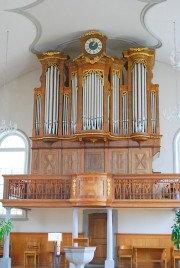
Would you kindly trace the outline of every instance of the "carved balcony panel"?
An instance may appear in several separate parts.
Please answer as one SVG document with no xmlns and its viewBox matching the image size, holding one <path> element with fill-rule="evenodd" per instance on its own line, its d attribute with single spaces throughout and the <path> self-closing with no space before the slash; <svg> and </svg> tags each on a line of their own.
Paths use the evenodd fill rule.
<svg viewBox="0 0 180 268">
<path fill-rule="evenodd" d="M 103 173 L 83 173 L 85 174 L 62 175 L 4 175 L 4 194 L 2 202 L 4 207 L 17 207 L 21 208 L 40 207 L 109 207 L 164 207 L 175 208 L 180 206 L 180 174 L 162 174 L 158 173 L 150 174 L 121 174 L 115 175 Z"/>
</svg>

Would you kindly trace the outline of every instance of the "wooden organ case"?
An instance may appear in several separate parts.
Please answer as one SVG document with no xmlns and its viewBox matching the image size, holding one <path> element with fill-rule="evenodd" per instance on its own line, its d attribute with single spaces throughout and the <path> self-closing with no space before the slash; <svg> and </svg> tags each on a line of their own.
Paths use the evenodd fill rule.
<svg viewBox="0 0 180 268">
<path fill-rule="evenodd" d="M 92 31 L 81 36 L 82 55 L 70 60 L 68 56 L 57 51 L 50 51 L 37 56 L 42 65 L 41 86 L 34 90 L 34 113 L 32 139 L 32 174 L 61 174 L 106 173 L 114 174 L 137 173 L 152 173 L 152 158 L 160 150 L 159 101 L 158 85 L 152 84 L 152 70 L 154 63 L 154 51 L 147 48 L 131 48 L 123 52 L 123 56 L 119 58 L 112 57 L 106 54 L 106 36 L 100 32 Z"/>
</svg>

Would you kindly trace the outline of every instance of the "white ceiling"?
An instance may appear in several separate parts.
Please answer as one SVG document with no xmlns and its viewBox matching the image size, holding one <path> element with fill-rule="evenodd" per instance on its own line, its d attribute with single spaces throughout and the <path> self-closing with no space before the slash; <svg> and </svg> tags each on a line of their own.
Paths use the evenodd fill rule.
<svg viewBox="0 0 180 268">
<path fill-rule="evenodd" d="M 174 21 L 176 24 L 176 45 L 180 45 L 180 0 L 0 0 L 0 86 L 5 86 L 5 84 L 24 74 L 41 67 L 34 53 L 40 53 L 49 50 L 57 50 L 64 51 L 72 57 L 76 56 L 80 54 L 80 45 L 79 38 L 82 33 L 93 29 L 101 32 L 107 35 L 108 40 L 107 45 L 107 53 L 113 56 L 121 57 L 121 51 L 133 46 L 145 46 L 156 49 L 156 60 L 170 64 L 170 56 L 174 47 Z"/>
</svg>

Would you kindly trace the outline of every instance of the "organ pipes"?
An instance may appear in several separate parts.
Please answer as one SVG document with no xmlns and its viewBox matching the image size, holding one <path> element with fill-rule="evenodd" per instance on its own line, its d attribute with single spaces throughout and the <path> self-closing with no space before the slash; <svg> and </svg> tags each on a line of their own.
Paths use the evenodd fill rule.
<svg viewBox="0 0 180 268">
<path fill-rule="evenodd" d="M 71 134 L 75 134 L 76 132 L 77 116 L 77 73 L 73 73 L 72 76 L 72 99 L 71 116 Z"/>
<path fill-rule="evenodd" d="M 103 87 L 104 89 L 103 80 L 103 71 L 97 70 L 89 70 L 88 72 L 84 72 L 83 81 L 83 102 L 82 106 L 83 110 L 82 115 L 82 120 L 83 130 L 103 130 L 103 102 L 104 96 Z"/>
<path fill-rule="evenodd" d="M 122 98 L 122 112 L 123 110 L 122 115 L 122 126 L 123 134 L 126 135 L 128 134 L 128 120 L 129 122 L 128 117 L 128 93 L 126 90 L 124 93 L 123 91 Z"/>
<path fill-rule="evenodd" d="M 55 66 L 49 66 L 47 70 L 45 79 L 45 89 L 46 87 L 45 96 L 45 107 L 44 126 L 44 132 L 46 135 L 49 134 L 53 134 L 57 135 L 58 133 L 58 126 L 59 100 L 59 94 L 60 78 L 59 71 L 57 67 Z"/>
<path fill-rule="evenodd" d="M 146 67 L 143 62 L 138 62 L 134 64 L 134 65 L 132 73 L 132 105 L 133 103 L 132 112 L 132 121 L 133 119 L 132 125 L 133 129 L 133 133 L 140 132 L 146 132 L 147 130 L 147 83 L 146 78 L 147 74 Z"/>
<path fill-rule="evenodd" d="M 68 95 L 64 94 L 63 99 L 63 114 L 62 129 L 62 134 L 64 135 L 68 135 L 68 111 L 69 99 Z"/>
<path fill-rule="evenodd" d="M 113 133 L 115 134 L 119 134 L 120 130 L 120 121 L 119 116 L 120 116 L 119 112 L 120 108 L 120 92 L 119 94 L 120 86 L 120 72 L 118 71 L 113 71 L 113 88 L 112 95 L 113 99 L 112 112 L 112 123 Z"/>
<path fill-rule="evenodd" d="M 35 126 L 35 131 L 36 135 L 39 135 L 40 134 L 41 120 L 41 105 L 42 97 L 41 95 L 37 95 L 36 98 L 35 102 L 36 100 L 35 106 L 36 104 L 36 111 Z"/>
<path fill-rule="evenodd" d="M 69 59 L 69 56 L 56 51 L 56 52 L 49 51 L 38 56 L 42 64 L 42 73 L 41 86 L 35 90 L 34 105 L 33 128 L 33 136 L 54 142 L 63 139 L 70 139 L 82 141 L 96 137 L 105 141 L 109 140 L 132 139 L 138 141 L 143 141 L 159 134 L 159 95 L 157 85 L 151 84 L 152 76 L 152 70 L 154 63 L 154 51 L 147 48 L 131 48 L 123 52 L 123 58 L 117 58 L 109 56 L 105 53 L 90 56 L 82 49 L 83 53 L 74 59 Z M 71 137 L 62 137 L 68 135 Z"/>
<path fill-rule="evenodd" d="M 155 134 L 156 134 L 156 93 L 155 91 L 151 91 L 151 123 L 152 133 Z"/>
</svg>

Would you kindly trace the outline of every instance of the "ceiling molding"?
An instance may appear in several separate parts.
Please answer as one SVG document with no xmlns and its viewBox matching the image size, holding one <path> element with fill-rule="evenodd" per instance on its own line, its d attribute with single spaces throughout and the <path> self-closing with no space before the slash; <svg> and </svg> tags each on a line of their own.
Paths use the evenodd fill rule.
<svg viewBox="0 0 180 268">
<path fill-rule="evenodd" d="M 154 49 L 160 48 L 162 45 L 162 41 L 153 33 L 152 32 L 148 27 L 145 22 L 145 18 L 146 14 L 149 10 L 150 9 L 156 5 L 166 1 L 168 0 L 139 0 L 137 1 L 144 2 L 148 3 L 143 9 L 140 15 L 140 17 L 141 23 L 143 27 L 151 36 L 157 40 L 157 44 L 153 46 L 149 46 L 149 48 Z"/>
<path fill-rule="evenodd" d="M 26 11 L 26 10 L 34 7 L 41 4 L 41 3 L 45 1 L 46 0 L 36 0 L 36 1 L 30 4 L 23 7 L 18 8 L 14 9 L 9 9 L 4 11 L 10 12 L 14 12 L 18 14 L 22 15 L 26 18 L 32 22 L 36 29 L 36 35 L 34 39 L 31 44 L 30 43 L 29 50 L 34 54 L 39 54 L 40 52 L 35 50 L 34 48 L 35 46 L 38 42 L 42 34 L 42 28 L 38 20 L 33 16 Z"/>
<path fill-rule="evenodd" d="M 168 0 L 138 0 L 136 1 L 144 2 L 150 4 L 157 4 Z"/>
</svg>

